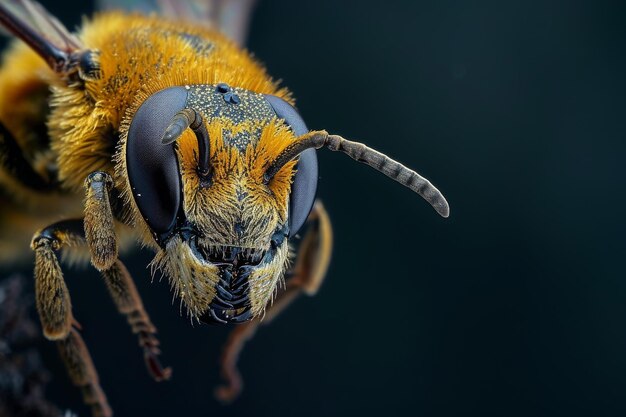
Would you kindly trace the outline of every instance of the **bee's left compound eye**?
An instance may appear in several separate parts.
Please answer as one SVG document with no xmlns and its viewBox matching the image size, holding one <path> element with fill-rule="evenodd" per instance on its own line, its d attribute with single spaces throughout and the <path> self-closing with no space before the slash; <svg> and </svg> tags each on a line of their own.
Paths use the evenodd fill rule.
<svg viewBox="0 0 626 417">
<path fill-rule="evenodd" d="M 175 226 L 182 199 L 179 167 L 174 145 L 164 145 L 161 141 L 164 133 L 173 117 L 185 106 L 187 99 L 187 91 L 182 87 L 172 87 L 153 94 L 140 106 L 133 118 L 129 128 L 126 146 L 126 162 L 129 180 L 134 200 L 145 221 L 154 233 L 160 244 Z"/>
</svg>

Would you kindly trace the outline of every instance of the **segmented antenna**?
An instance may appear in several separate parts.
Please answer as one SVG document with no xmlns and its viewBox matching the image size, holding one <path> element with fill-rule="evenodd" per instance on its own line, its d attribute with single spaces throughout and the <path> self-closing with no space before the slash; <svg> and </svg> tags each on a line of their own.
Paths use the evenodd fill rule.
<svg viewBox="0 0 626 417">
<path fill-rule="evenodd" d="M 341 151 L 355 160 L 366 164 L 417 193 L 423 198 L 443 217 L 449 217 L 449 206 L 445 198 L 439 190 L 426 179 L 407 167 L 383 154 L 361 143 L 347 140 L 337 135 L 330 135 L 325 131 L 312 131 L 300 137 L 279 154 L 275 161 L 270 165 L 265 174 L 264 178 L 267 183 L 287 162 L 292 160 L 305 150 L 311 148 L 317 149 L 325 147 L 333 151 Z"/>
</svg>

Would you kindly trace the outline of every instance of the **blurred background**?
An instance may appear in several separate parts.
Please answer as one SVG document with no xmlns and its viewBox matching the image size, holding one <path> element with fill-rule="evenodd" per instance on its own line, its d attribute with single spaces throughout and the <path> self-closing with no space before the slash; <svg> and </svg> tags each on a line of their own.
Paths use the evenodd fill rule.
<svg viewBox="0 0 626 417">
<path fill-rule="evenodd" d="M 442 190 L 451 204 L 451 218 L 442 220 L 421 198 L 370 169 L 336 153 L 320 151 L 319 197 L 324 201 L 335 227 L 335 252 L 327 279 L 316 298 L 302 298 L 249 343 L 239 362 L 246 384 L 240 400 L 224 408 L 211 395 L 219 381 L 218 358 L 229 329 L 191 324 L 172 302 L 167 282 L 150 282 L 147 252 L 137 251 L 124 256 L 161 336 L 164 362 L 175 370 L 171 382 L 157 384 L 148 377 L 136 341 L 113 306 L 98 275 L 88 269 L 66 273 L 75 311 L 116 416 L 381 416 L 620 416 L 626 414 L 626 353 L 625 200 L 626 39 L 625 10 L 622 2 L 544 1 L 319 1 L 260 0 L 251 26 L 249 49 L 294 92 L 300 111 L 310 128 L 327 130 L 366 143 L 416 169 Z M 45 363 L 54 372 L 48 395 L 61 405 L 88 416 L 77 391 L 71 387 L 52 343 L 41 342 Z M 92 9 L 60 1 L 43 1 L 44 5 L 71 27 Z"/>
</svg>

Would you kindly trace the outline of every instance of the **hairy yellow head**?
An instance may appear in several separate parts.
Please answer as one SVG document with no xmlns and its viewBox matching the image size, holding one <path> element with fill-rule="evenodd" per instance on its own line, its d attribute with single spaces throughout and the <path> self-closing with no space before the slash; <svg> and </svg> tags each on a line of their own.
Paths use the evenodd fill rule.
<svg viewBox="0 0 626 417">
<path fill-rule="evenodd" d="M 187 130 L 178 141 L 178 153 L 183 189 L 183 209 L 189 231 L 176 236 L 165 244 L 165 248 L 158 253 L 154 263 L 167 275 L 174 290 L 193 317 L 217 317 L 222 320 L 234 319 L 238 321 L 262 314 L 284 273 L 288 258 L 288 246 L 285 234 L 288 211 L 289 195 L 295 162 L 286 165 L 266 184 L 264 174 L 268 166 L 294 139 L 294 133 L 280 120 L 275 119 L 269 122 L 247 122 L 236 124 L 227 119 L 213 119 L 207 128 L 210 139 L 210 174 L 205 178 L 198 173 L 198 143 L 191 130 Z M 253 139 L 243 148 L 228 142 L 239 135 L 253 135 Z"/>
</svg>

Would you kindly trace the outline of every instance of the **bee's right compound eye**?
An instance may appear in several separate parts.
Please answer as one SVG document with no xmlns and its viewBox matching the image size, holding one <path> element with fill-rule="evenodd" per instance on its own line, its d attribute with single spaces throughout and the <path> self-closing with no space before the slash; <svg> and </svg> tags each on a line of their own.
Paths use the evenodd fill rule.
<svg viewBox="0 0 626 417">
<path fill-rule="evenodd" d="M 176 225 L 182 200 L 180 172 L 176 152 L 173 144 L 165 145 L 161 142 L 164 133 L 175 114 L 184 108 L 187 100 L 187 91 L 182 87 L 173 87 L 158 92 L 149 97 L 139 108 L 133 118 L 129 128 L 126 146 L 126 164 L 133 197 L 141 214 L 161 245 Z"/>
<path fill-rule="evenodd" d="M 289 235 L 294 236 L 304 224 L 313 206 L 316 194 L 318 175 L 318 167 L 315 149 L 306 149 L 299 157 L 296 174 L 293 179 L 290 197 L 289 218 Z M 285 120 L 285 123 L 289 125 L 296 136 L 300 136 L 305 134 L 309 131 L 303 120 L 295 108 L 285 101 L 276 96 L 266 95 L 266 99 L 271 106 L 278 117 Z"/>
</svg>

